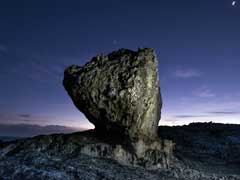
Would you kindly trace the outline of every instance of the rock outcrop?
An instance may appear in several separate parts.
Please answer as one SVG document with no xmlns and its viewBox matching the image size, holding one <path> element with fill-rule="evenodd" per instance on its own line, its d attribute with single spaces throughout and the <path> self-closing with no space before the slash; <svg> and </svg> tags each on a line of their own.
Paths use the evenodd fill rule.
<svg viewBox="0 0 240 180">
<path fill-rule="evenodd" d="M 157 129 L 160 118 L 161 103 L 162 103 L 159 87 L 158 78 L 158 65 L 156 56 L 153 49 L 142 49 L 137 52 L 123 49 L 105 56 L 99 56 L 95 57 L 88 63 L 83 68 L 75 65 L 66 69 L 64 79 L 64 86 L 78 109 L 85 114 L 89 121 L 95 125 L 97 131 L 119 134 L 126 136 L 130 138 L 135 138 L 140 136 L 144 136 L 148 138 L 152 138 L 157 136 Z"/>
<path fill-rule="evenodd" d="M 92 130 L 70 134 L 58 134 L 41 136 L 9 142 L 4 142 L 0 143 L 0 179 L 29 180 L 36 179 L 59 180 L 73 180 L 77 179 L 86 180 L 150 180 L 161 180 L 159 179 L 171 180 L 240 180 L 240 165 L 239 161 L 240 143 L 240 125 L 213 124 L 211 125 L 199 123 L 199 124 L 177 127 L 159 127 L 159 134 L 164 138 L 169 138 L 176 142 L 176 149 L 174 152 L 174 157 L 168 168 L 159 168 L 150 171 L 144 168 L 136 166 L 125 166 L 116 162 L 116 154 L 121 155 L 122 146 L 102 139 Z M 118 161 L 123 159 L 127 154 L 119 157 Z"/>
<path fill-rule="evenodd" d="M 121 149 L 118 154 L 114 156 L 118 159 L 121 150 L 121 159 L 127 158 L 131 163 L 144 165 L 151 164 L 167 166 L 173 146 L 170 141 L 163 141 L 159 139 L 157 133 L 158 123 L 160 119 L 162 101 L 160 91 L 158 76 L 158 64 L 156 55 L 153 49 L 140 49 L 136 52 L 125 49 L 121 49 L 108 55 L 103 55 L 95 57 L 83 67 L 75 65 L 71 66 L 65 70 L 63 83 L 65 88 L 72 99 L 75 105 L 80 111 L 84 113 L 88 120 L 94 124 L 96 132 L 101 136 L 110 136 L 114 139 L 120 139 Z"/>
</svg>

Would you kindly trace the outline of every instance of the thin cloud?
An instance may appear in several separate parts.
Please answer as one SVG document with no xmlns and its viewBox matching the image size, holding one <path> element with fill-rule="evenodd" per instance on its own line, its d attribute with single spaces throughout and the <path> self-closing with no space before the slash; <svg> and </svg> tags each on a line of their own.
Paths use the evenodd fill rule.
<svg viewBox="0 0 240 180">
<path fill-rule="evenodd" d="M 202 73 L 195 69 L 190 68 L 188 69 L 178 69 L 174 72 L 173 73 L 173 77 L 175 78 L 182 79 L 197 78 L 202 76 Z"/>
<path fill-rule="evenodd" d="M 0 124 L 4 124 L 9 122 L 19 124 L 17 123 L 26 122 L 33 122 L 31 123 L 41 122 L 48 123 L 48 120 L 46 118 L 42 117 L 35 116 L 31 114 L 25 113 L 26 114 L 21 114 L 5 113 L 1 113 L 0 111 Z"/>
<path fill-rule="evenodd" d="M 32 116 L 29 114 L 19 114 L 19 117 L 22 118 L 30 118 Z"/>
<path fill-rule="evenodd" d="M 169 122 L 173 122 L 178 121 L 177 119 L 173 118 L 168 118 L 166 119 L 161 119 L 160 122 L 163 121 Z"/>
<path fill-rule="evenodd" d="M 30 137 L 38 135 L 44 135 L 56 133 L 70 133 L 80 131 L 82 131 L 86 129 L 68 127 L 66 126 L 53 125 L 43 126 L 32 124 L 0 124 L 0 136 L 5 136 L 24 137 Z"/>
<path fill-rule="evenodd" d="M 194 90 L 193 93 L 194 95 L 202 98 L 210 98 L 215 96 L 215 93 L 212 92 L 211 89 L 207 88 L 209 87 L 203 86 L 199 88 Z"/>
<path fill-rule="evenodd" d="M 229 115 L 240 114 L 240 112 L 236 111 L 215 111 L 211 112 L 207 112 L 210 114 L 221 115 Z"/>
<path fill-rule="evenodd" d="M 240 114 L 240 112 L 236 111 L 213 111 L 211 112 L 207 112 L 207 114 L 203 115 L 177 115 L 173 117 L 178 118 L 200 118 L 204 117 L 203 118 L 207 117 L 211 117 L 215 115 L 231 115 Z"/>
<path fill-rule="evenodd" d="M 173 117 L 178 118 L 195 118 L 204 117 L 208 117 L 208 115 L 177 115 Z"/>
</svg>

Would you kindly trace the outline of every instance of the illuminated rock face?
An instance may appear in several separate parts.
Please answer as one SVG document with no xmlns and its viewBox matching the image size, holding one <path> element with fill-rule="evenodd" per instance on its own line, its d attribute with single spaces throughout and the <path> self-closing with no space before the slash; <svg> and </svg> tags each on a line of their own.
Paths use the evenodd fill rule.
<svg viewBox="0 0 240 180">
<path fill-rule="evenodd" d="M 132 154 L 142 161 L 152 161 L 154 158 L 155 163 L 162 161 L 164 148 L 157 135 L 158 123 L 160 119 L 162 102 L 160 91 L 158 76 L 158 63 L 154 50 L 146 48 L 135 51 L 125 49 L 121 49 L 108 55 L 103 55 L 95 57 L 83 67 L 74 65 L 69 67 L 65 70 L 63 85 L 77 108 L 86 115 L 89 121 L 95 125 L 95 130 L 99 135 L 104 137 L 109 136 L 113 139 L 121 139 L 122 143 L 128 150 Z M 122 160 L 123 158 L 120 150 L 115 157 L 120 156 Z"/>
<path fill-rule="evenodd" d="M 95 57 L 88 63 L 83 68 L 75 65 L 66 69 L 64 79 L 64 86 L 78 109 L 85 114 L 89 121 L 95 125 L 97 131 L 104 133 L 107 132 L 124 135 L 126 137 L 135 138 L 141 136 L 148 138 L 156 138 L 158 123 L 160 119 L 161 103 L 162 103 L 161 98 L 158 79 L 158 65 L 156 56 L 153 49 L 141 49 L 136 52 L 125 49 L 121 49 L 106 56 L 99 56 Z"/>
</svg>

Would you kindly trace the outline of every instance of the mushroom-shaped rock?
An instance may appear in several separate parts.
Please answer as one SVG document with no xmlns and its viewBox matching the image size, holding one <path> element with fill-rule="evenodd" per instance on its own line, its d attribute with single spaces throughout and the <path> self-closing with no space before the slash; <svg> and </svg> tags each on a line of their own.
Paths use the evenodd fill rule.
<svg viewBox="0 0 240 180">
<path fill-rule="evenodd" d="M 65 88 L 76 106 L 81 112 L 83 112 L 89 121 L 94 124 L 97 131 L 103 133 L 111 133 L 117 135 L 123 135 L 124 137 L 135 138 L 155 138 L 157 134 L 158 123 L 160 119 L 160 114 L 162 101 L 160 93 L 158 77 L 158 65 L 156 55 L 153 49 L 140 49 L 136 52 L 125 49 L 120 49 L 120 50 L 105 56 L 104 55 L 95 57 L 89 62 L 85 66 L 81 67 L 74 65 L 65 70 L 64 79 L 63 83 Z"/>
<path fill-rule="evenodd" d="M 139 49 L 137 52 L 125 49 L 121 49 L 108 55 L 103 55 L 95 57 L 89 62 L 82 67 L 75 65 L 69 67 L 65 71 L 63 83 L 66 90 L 72 99 L 75 105 L 80 111 L 84 113 L 88 120 L 95 125 L 95 132 L 100 136 L 110 138 L 113 143 L 119 142 L 118 146 L 113 146 L 110 156 L 120 162 L 147 166 L 154 165 L 166 167 L 171 156 L 173 145 L 170 141 L 164 140 L 160 140 L 157 135 L 158 123 L 160 119 L 162 102 L 161 97 L 158 76 L 158 63 L 154 49 L 145 49 Z"/>
</svg>

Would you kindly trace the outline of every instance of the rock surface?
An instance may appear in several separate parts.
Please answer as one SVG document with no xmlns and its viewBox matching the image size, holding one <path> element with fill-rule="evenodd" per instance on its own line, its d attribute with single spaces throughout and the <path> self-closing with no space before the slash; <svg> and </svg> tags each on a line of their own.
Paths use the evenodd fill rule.
<svg viewBox="0 0 240 180">
<path fill-rule="evenodd" d="M 230 128 L 228 125 L 218 125 L 212 124 L 210 129 L 206 124 L 199 124 L 189 126 L 177 127 L 160 127 L 159 131 L 161 136 L 171 138 L 176 144 L 176 150 L 174 153 L 174 159 L 170 163 L 168 168 L 160 167 L 155 170 L 150 170 L 137 166 L 126 166 L 119 163 L 112 159 L 109 152 L 117 145 L 113 142 L 109 142 L 105 139 L 99 139 L 98 135 L 93 131 L 82 132 L 70 134 L 59 134 L 42 136 L 10 142 L 0 143 L 0 180 L 41 180 L 45 179 L 54 180 L 75 180 L 79 179 L 84 180 L 150 180 L 240 180 L 240 166 L 239 161 L 227 161 L 235 158 L 235 160 L 239 159 L 240 145 L 239 141 L 240 133 L 240 126 L 234 125 Z M 218 147 L 222 146 L 226 140 L 226 148 L 221 151 L 225 154 L 224 158 L 218 155 Z M 228 152 L 235 152 L 234 156 Z M 208 151 L 203 152 L 206 146 Z M 231 137 L 229 141 L 227 140 L 229 136 Z M 199 145 L 195 144 L 200 141 Z M 227 145 L 229 142 L 232 145 Z M 219 126 L 221 127 L 219 132 Z"/>
<path fill-rule="evenodd" d="M 81 67 L 74 65 L 65 70 L 64 79 L 63 83 L 65 88 L 78 109 L 85 114 L 89 121 L 95 125 L 96 130 L 102 133 L 119 134 L 132 140 L 137 138 L 149 140 L 155 139 L 157 136 L 157 129 L 160 118 L 161 105 L 162 103 L 159 86 L 158 75 L 158 64 L 156 55 L 153 49 L 140 49 L 136 52 L 125 49 L 121 49 L 108 55 L 103 55 L 95 57 L 83 67 Z"/>
<path fill-rule="evenodd" d="M 182 126 L 168 127 L 160 126 L 159 131 L 159 136 L 165 139 L 169 139 L 176 143 L 175 152 L 175 156 L 180 158 L 191 163 L 191 166 L 197 169 L 207 169 L 210 171 L 216 169 L 224 173 L 227 170 L 233 173 L 237 170 L 240 174 L 240 125 L 230 124 L 206 123 L 192 123 L 187 126 Z"/>
<path fill-rule="evenodd" d="M 72 99 L 77 108 L 95 125 L 95 131 L 102 137 L 110 135 L 113 141 L 119 140 L 119 146 L 112 153 L 112 157 L 122 163 L 127 164 L 135 164 L 149 167 L 158 166 L 162 166 L 167 167 L 171 158 L 173 148 L 173 144 L 169 141 L 165 140 L 160 140 L 157 134 L 158 123 L 160 119 L 162 102 L 160 91 L 158 76 L 158 63 L 156 55 L 153 49 L 146 48 L 135 51 L 125 49 L 121 49 L 108 55 L 103 55 L 95 57 L 83 67 L 73 65 L 65 70 L 63 84 L 66 90 Z"/>
</svg>

